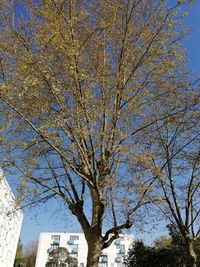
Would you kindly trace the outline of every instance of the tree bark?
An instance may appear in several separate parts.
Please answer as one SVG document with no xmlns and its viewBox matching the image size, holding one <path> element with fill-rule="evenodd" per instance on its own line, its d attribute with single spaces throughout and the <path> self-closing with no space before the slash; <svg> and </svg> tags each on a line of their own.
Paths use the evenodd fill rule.
<svg viewBox="0 0 200 267">
<path fill-rule="evenodd" d="M 190 240 L 187 241 L 188 257 L 188 261 L 189 267 L 197 267 L 196 263 L 197 259 L 196 253 L 195 253 L 193 244 L 194 243 Z"/>
<path fill-rule="evenodd" d="M 102 248 L 102 241 L 100 240 L 88 240 L 88 248 L 87 263 L 87 267 L 98 267 L 99 260 Z"/>
</svg>

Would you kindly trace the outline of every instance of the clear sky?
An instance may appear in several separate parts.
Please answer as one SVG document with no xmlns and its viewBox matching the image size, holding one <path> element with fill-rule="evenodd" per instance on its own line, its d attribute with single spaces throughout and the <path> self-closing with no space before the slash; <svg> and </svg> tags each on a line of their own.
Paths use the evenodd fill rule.
<svg viewBox="0 0 200 267">
<path fill-rule="evenodd" d="M 80 227 L 73 218 L 71 214 L 64 214 L 64 212 L 60 212 L 59 203 L 54 201 L 43 207 L 35 209 L 38 212 L 31 210 L 24 210 L 24 217 L 21 234 L 21 239 L 24 244 L 32 240 L 38 239 L 40 232 L 57 231 L 80 231 Z M 192 6 L 189 15 L 185 20 L 186 27 L 190 27 L 191 31 L 189 35 L 184 42 L 184 44 L 188 58 L 188 64 L 189 70 L 197 72 L 200 76 L 200 0 L 196 0 Z M 155 232 L 149 233 L 138 234 L 134 232 L 134 229 L 132 229 L 133 234 L 135 234 L 136 238 L 143 239 L 149 244 L 155 237 L 160 235 L 162 233 L 156 228 Z"/>
<path fill-rule="evenodd" d="M 188 65 L 190 70 L 200 73 L 200 0 L 196 0 L 194 4 L 193 4 L 189 15 L 185 20 L 185 26 L 190 27 L 191 31 L 188 38 L 186 38 L 185 42 L 184 42 L 186 50 L 187 55 L 189 60 Z"/>
</svg>

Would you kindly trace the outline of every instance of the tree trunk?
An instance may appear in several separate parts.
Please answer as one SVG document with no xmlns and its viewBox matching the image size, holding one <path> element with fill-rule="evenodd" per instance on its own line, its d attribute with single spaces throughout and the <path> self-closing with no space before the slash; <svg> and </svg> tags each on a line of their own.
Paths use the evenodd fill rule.
<svg viewBox="0 0 200 267">
<path fill-rule="evenodd" d="M 101 240 L 91 240 L 89 241 L 88 239 L 88 248 L 87 263 L 87 267 L 98 267 L 99 260 L 102 248 L 102 244 Z"/>
<path fill-rule="evenodd" d="M 98 244 L 88 245 L 88 250 L 87 263 L 87 267 L 98 267 L 99 259 L 101 252 L 101 246 L 102 248 L 101 244 L 100 244 L 96 243 Z"/>
<path fill-rule="evenodd" d="M 188 261 L 189 267 L 197 267 L 196 263 L 197 259 L 196 252 L 195 254 L 193 243 L 190 239 L 188 242 L 187 240 L 188 252 Z"/>
</svg>

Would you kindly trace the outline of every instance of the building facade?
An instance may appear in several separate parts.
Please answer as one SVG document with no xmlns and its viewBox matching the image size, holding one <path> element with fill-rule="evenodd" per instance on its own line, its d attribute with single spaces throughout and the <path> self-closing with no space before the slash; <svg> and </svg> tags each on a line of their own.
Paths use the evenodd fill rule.
<svg viewBox="0 0 200 267">
<path fill-rule="evenodd" d="M 22 211 L 16 208 L 16 205 L 14 196 L 4 176 L 2 171 L 0 169 L 0 266 L 5 267 L 13 267 L 17 247 L 20 233 L 23 216 Z"/>
<path fill-rule="evenodd" d="M 40 235 L 37 254 L 36 263 L 36 267 L 45 267 L 48 259 L 48 253 L 56 247 L 63 247 L 67 248 L 71 255 L 72 256 L 77 258 L 79 267 L 85 267 L 87 258 L 87 243 L 83 233 L 41 233 Z M 114 241 L 109 248 L 103 250 L 100 258 L 99 267 L 123 267 L 123 259 L 127 252 L 130 245 L 133 241 L 133 235 L 120 235 L 119 239 Z"/>
</svg>

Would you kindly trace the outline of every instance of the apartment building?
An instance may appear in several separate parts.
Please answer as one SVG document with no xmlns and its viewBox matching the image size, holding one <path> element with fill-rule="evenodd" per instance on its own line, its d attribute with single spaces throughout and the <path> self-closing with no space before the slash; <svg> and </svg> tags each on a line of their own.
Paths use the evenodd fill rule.
<svg viewBox="0 0 200 267">
<path fill-rule="evenodd" d="M 0 266 L 5 267 L 13 267 L 15 256 L 19 238 L 21 227 L 23 216 L 22 211 L 16 208 L 15 199 L 10 187 L 2 171 L 0 169 Z"/>
<path fill-rule="evenodd" d="M 63 247 L 67 248 L 71 255 L 72 256 L 77 258 L 78 262 L 78 266 L 82 267 L 86 266 L 87 254 L 87 243 L 83 233 L 41 233 L 40 235 L 38 248 L 36 262 L 36 267 L 45 267 L 46 263 L 48 259 L 48 253 L 57 247 Z M 109 248 L 103 250 L 100 258 L 99 267 L 123 267 L 123 259 L 127 252 L 130 245 L 133 241 L 133 235 L 123 235 L 121 234 L 119 238 L 113 242 Z"/>
</svg>

